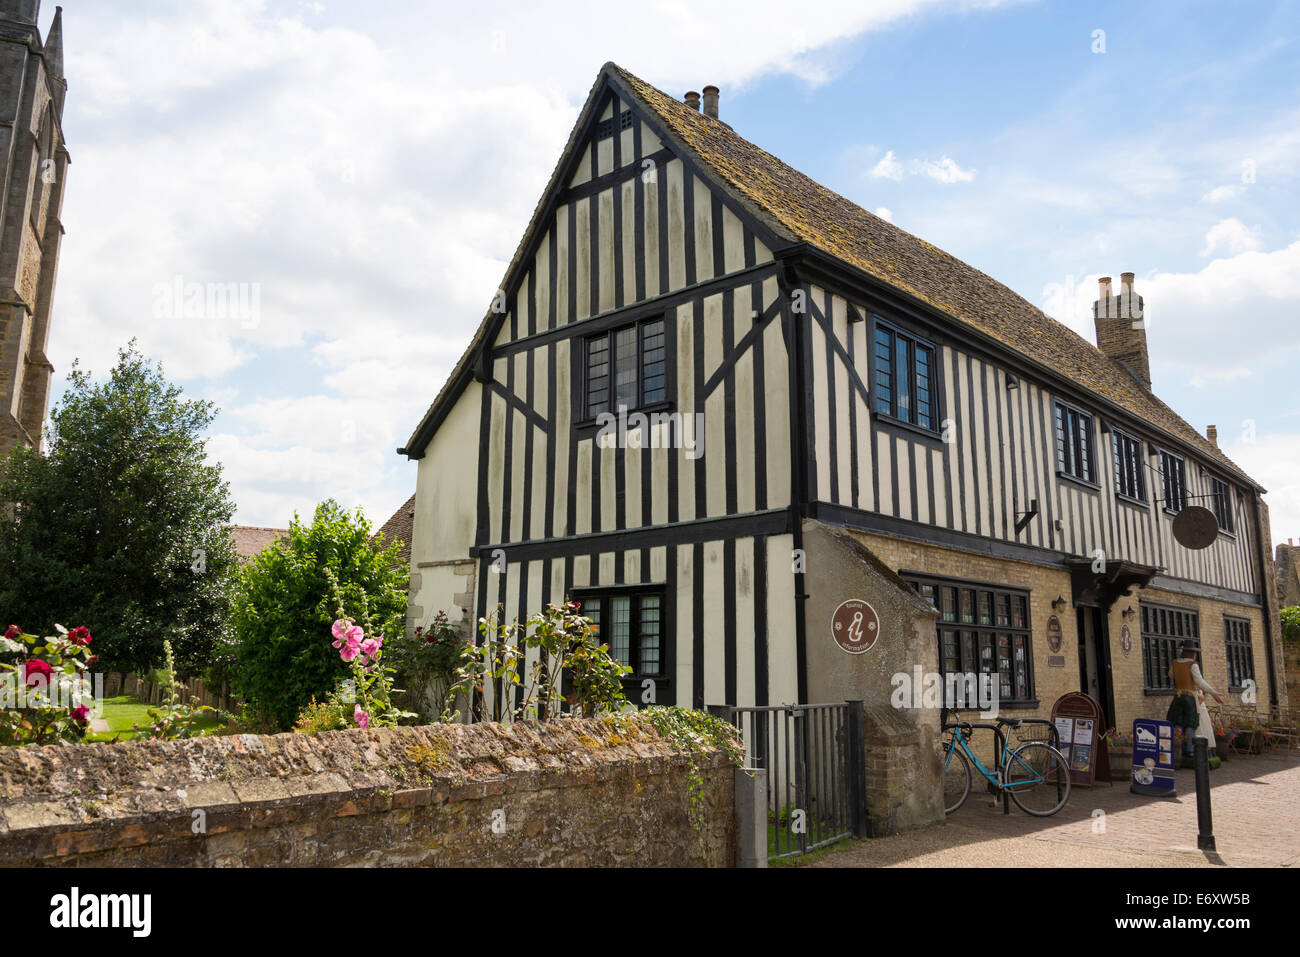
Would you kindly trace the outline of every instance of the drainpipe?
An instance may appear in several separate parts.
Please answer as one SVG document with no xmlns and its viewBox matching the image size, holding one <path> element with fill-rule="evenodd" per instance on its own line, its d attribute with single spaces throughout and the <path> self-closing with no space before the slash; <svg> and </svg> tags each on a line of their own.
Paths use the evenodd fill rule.
<svg viewBox="0 0 1300 957">
<path fill-rule="evenodd" d="M 1252 518 L 1256 533 L 1260 565 L 1260 595 L 1263 605 L 1263 621 L 1270 697 L 1270 709 L 1277 709 L 1279 700 L 1278 696 L 1274 655 L 1274 644 L 1275 638 L 1272 627 L 1272 605 L 1269 600 L 1269 580 L 1268 571 L 1271 560 L 1271 543 L 1262 524 L 1257 492 L 1252 492 L 1250 498 Z"/>
</svg>

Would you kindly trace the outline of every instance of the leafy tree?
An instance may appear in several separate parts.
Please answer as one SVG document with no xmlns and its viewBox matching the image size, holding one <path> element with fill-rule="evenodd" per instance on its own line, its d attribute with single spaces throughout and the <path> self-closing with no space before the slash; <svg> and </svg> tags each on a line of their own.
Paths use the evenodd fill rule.
<svg viewBox="0 0 1300 957">
<path fill-rule="evenodd" d="M 106 380 L 98 383 L 74 362 L 65 394 L 52 413 L 45 456 L 19 447 L 0 466 L 0 514 L 0 621 L 18 623 L 31 632 L 50 633 L 58 623 L 84 623 L 92 628 L 102 669 L 144 670 L 162 659 L 164 641 L 170 639 L 181 675 L 199 667 L 227 626 L 235 557 L 228 529 L 234 509 L 219 465 L 207 463 L 203 433 L 218 413 L 212 402 L 185 398 L 182 389 L 166 380 L 161 365 L 148 362 L 131 341 Z"/>
<path fill-rule="evenodd" d="M 1280 615 L 1284 641 L 1300 643 L 1300 606 L 1290 606 L 1281 608 Z"/>
<path fill-rule="evenodd" d="M 235 687 L 260 717 L 279 730 L 290 730 L 301 711 L 315 698 L 323 699 L 350 671 L 331 644 L 331 627 L 343 606 L 368 635 L 401 635 L 406 611 L 408 572 L 399 559 L 400 545 L 372 543 L 370 524 L 359 511 L 352 515 L 331 499 L 317 506 L 311 525 L 304 525 L 295 514 L 286 538 L 255 557 L 241 569 L 232 620 L 236 637 Z"/>
</svg>

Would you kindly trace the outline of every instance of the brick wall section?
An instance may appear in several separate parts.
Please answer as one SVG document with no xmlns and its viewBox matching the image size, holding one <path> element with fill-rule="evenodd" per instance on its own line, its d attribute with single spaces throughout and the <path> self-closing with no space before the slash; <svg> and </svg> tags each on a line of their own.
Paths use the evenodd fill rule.
<svg viewBox="0 0 1300 957">
<path fill-rule="evenodd" d="M 1018 717 L 1048 717 L 1053 703 L 1064 693 L 1081 690 L 1078 657 L 1078 626 L 1069 574 L 1066 570 L 854 531 L 853 533 L 894 569 L 1006 585 L 1030 590 L 1034 682 L 1039 705 L 1037 709 L 1017 709 L 1006 714 Z M 1258 709 L 1266 712 L 1269 701 L 1268 667 L 1262 608 L 1150 588 L 1137 590 L 1115 602 L 1108 619 L 1117 728 L 1130 728 L 1135 717 L 1164 717 L 1171 697 L 1168 693 L 1148 694 L 1144 688 L 1140 617 L 1122 618 L 1125 608 L 1137 609 L 1141 599 L 1197 610 L 1199 616 L 1204 677 L 1231 705 L 1241 707 L 1240 694 L 1228 694 L 1224 614 L 1250 620 Z M 1061 623 L 1063 667 L 1049 667 L 1045 623 L 1055 613 Z M 1132 633 L 1132 648 L 1126 657 L 1120 646 L 1121 627 L 1127 623 Z M 1054 612 L 1051 601 L 1063 596 L 1068 604 L 1063 612 Z M 1275 652 L 1280 653 L 1278 631 L 1274 630 Z"/>
<path fill-rule="evenodd" d="M 185 741 L 0 749 L 0 864 L 29 866 L 522 865 L 641 866 L 730 866 L 735 861 L 734 768 L 724 755 L 710 749 L 695 759 L 703 779 L 703 824 L 696 830 L 688 819 L 690 759 L 640 718 L 617 724 L 606 719 L 568 719 L 544 725 L 447 725 L 301 735 L 209 737 Z M 196 833 L 196 810 L 206 814 L 206 833 Z"/>
</svg>

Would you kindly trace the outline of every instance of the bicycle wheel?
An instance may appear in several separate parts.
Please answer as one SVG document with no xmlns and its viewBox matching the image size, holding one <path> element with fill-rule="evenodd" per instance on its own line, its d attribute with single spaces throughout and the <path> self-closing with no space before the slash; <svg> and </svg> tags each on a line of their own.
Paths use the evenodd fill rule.
<svg viewBox="0 0 1300 957">
<path fill-rule="evenodd" d="M 953 813 L 962 806 L 969 793 L 971 785 L 971 772 L 968 761 L 960 749 L 954 749 L 951 741 L 942 741 L 939 750 L 939 757 L 942 769 L 944 809 L 946 815 Z"/>
<path fill-rule="evenodd" d="M 1058 750 L 1043 742 L 1028 742 L 1017 749 L 1008 751 L 1003 766 L 1003 784 L 1014 802 L 1025 812 L 1034 816 L 1051 816 L 1067 804 L 1071 786 L 1068 762 Z"/>
</svg>

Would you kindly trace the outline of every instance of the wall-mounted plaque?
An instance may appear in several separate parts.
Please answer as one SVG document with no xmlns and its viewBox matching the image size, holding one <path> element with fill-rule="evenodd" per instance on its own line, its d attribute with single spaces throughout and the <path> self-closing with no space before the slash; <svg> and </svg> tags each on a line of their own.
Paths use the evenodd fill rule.
<svg viewBox="0 0 1300 957">
<path fill-rule="evenodd" d="M 1052 653 L 1056 653 L 1060 651 L 1062 646 L 1062 631 L 1059 619 L 1056 615 L 1051 615 L 1047 622 L 1047 641 L 1049 649 Z"/>
</svg>

